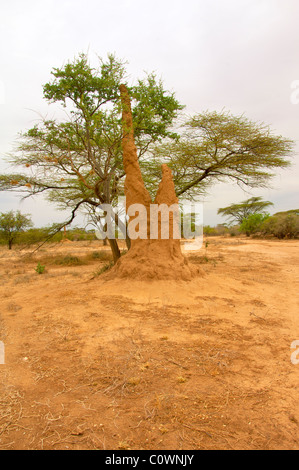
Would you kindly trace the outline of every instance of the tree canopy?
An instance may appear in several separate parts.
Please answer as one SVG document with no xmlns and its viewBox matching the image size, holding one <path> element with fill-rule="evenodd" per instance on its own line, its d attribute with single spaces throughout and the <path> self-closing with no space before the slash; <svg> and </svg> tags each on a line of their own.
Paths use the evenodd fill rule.
<svg viewBox="0 0 299 470">
<path fill-rule="evenodd" d="M 27 214 L 23 214 L 19 211 L 14 212 L 10 211 L 8 212 L 0 214 L 0 235 L 7 243 L 10 250 L 14 242 L 19 235 L 24 229 L 29 228 L 33 226 L 30 216 Z"/>
<path fill-rule="evenodd" d="M 165 143 L 156 147 L 154 154 L 154 162 L 151 167 L 152 172 L 157 171 L 160 166 L 161 161 L 167 162 L 173 172 L 177 195 L 181 196 L 190 197 L 206 192 L 210 186 L 218 182 L 234 182 L 243 187 L 253 188 L 260 187 L 267 187 L 276 170 L 288 167 L 294 144 L 291 140 L 278 136 L 273 135 L 270 129 L 266 125 L 253 122 L 243 116 L 235 116 L 228 112 L 206 112 L 198 114 L 186 120 L 181 127 L 179 139 Z"/>
<path fill-rule="evenodd" d="M 269 206 L 273 205 L 273 203 L 268 201 L 263 201 L 261 197 L 252 197 L 240 203 L 236 204 L 232 204 L 224 208 L 218 209 L 218 214 L 224 215 L 224 216 L 228 217 L 230 222 L 234 222 L 240 224 L 250 216 L 257 214 L 265 214 L 266 210 Z"/>
</svg>

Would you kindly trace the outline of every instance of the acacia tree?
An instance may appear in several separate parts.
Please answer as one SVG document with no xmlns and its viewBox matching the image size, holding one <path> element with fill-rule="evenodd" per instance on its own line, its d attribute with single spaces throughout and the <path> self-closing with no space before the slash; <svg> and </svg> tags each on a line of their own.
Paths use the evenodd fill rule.
<svg viewBox="0 0 299 470">
<path fill-rule="evenodd" d="M 263 201 L 261 197 L 253 197 L 240 203 L 236 204 L 232 204 L 224 208 L 217 209 L 219 214 L 229 217 L 229 222 L 235 222 L 241 225 L 245 219 L 248 219 L 248 217 L 257 214 L 266 214 L 266 209 L 274 203 L 267 201 Z"/>
<path fill-rule="evenodd" d="M 244 188 L 267 187 L 276 170 L 290 166 L 288 158 L 291 155 L 294 143 L 290 140 L 282 137 L 273 135 L 268 126 L 253 122 L 243 116 L 235 116 L 228 112 L 207 112 L 196 114 L 181 124 L 180 139 L 167 142 L 155 147 L 152 160 L 148 165 L 148 181 L 154 175 L 159 179 L 161 162 L 166 162 L 172 170 L 177 195 L 191 198 L 197 195 L 205 194 L 210 187 L 218 182 L 228 182 L 235 183 Z"/>
<path fill-rule="evenodd" d="M 123 169 L 121 140 L 122 136 L 119 85 L 125 81 L 125 64 L 109 54 L 107 61 L 100 60 L 100 67 L 96 69 L 89 66 L 87 55 L 81 54 L 77 59 L 61 68 L 55 68 L 52 72 L 54 79 L 43 86 L 44 97 L 48 102 L 60 104 L 69 114 L 64 121 L 52 119 L 42 119 L 41 123 L 21 134 L 20 142 L 16 151 L 10 158 L 12 164 L 25 169 L 22 173 L 0 175 L 0 189 L 25 191 L 25 197 L 45 193 L 48 200 L 57 204 L 60 208 L 72 211 L 69 220 L 60 225 L 58 229 L 72 222 L 79 209 L 97 207 L 101 204 L 113 204 L 118 195 L 123 194 L 123 181 L 125 174 Z M 134 129 L 138 151 L 138 158 L 142 160 L 151 145 L 163 138 L 175 138 L 175 134 L 168 129 L 182 107 L 172 93 L 165 91 L 162 82 L 156 79 L 155 74 L 148 74 L 145 79 L 137 81 L 136 85 L 129 88 L 133 101 L 133 113 Z M 109 241 L 115 262 L 120 256 L 120 251 L 116 240 L 112 238 Z"/>
<path fill-rule="evenodd" d="M 34 226 L 29 215 L 25 215 L 18 211 L 14 212 L 9 210 L 9 212 L 0 214 L 0 234 L 3 239 L 7 242 L 9 250 L 11 250 L 12 246 L 19 234 L 27 228 Z"/>
</svg>

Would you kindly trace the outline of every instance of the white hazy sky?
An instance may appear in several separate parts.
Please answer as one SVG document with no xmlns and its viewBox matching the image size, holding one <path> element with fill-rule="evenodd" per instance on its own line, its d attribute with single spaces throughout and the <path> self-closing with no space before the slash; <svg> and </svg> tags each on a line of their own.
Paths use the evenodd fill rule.
<svg viewBox="0 0 299 470">
<path fill-rule="evenodd" d="M 49 109 L 42 97 L 42 85 L 49 80 L 52 67 L 59 67 L 82 52 L 88 52 L 92 63 L 98 55 L 105 58 L 108 52 L 129 62 L 128 69 L 132 81 L 143 75 L 144 71 L 154 71 L 163 79 L 165 87 L 174 92 L 189 113 L 225 109 L 235 114 L 245 114 L 248 118 L 268 124 L 274 132 L 296 141 L 296 149 L 298 153 L 299 125 L 299 104 L 291 104 L 292 83 L 299 78 L 298 48 L 299 44 L 299 0 L 150 0 L 71 0 L 2 0 L 0 7 L 0 42 L 1 46 L 0 89 L 0 172 L 9 168 L 2 158 L 11 151 L 18 132 L 32 127 L 39 113 L 45 115 Z M 299 157 L 295 154 L 293 168 L 282 171 L 273 179 L 272 189 L 255 191 L 253 195 L 260 195 L 276 204 L 272 212 L 298 208 Z M 12 209 L 32 214 L 36 227 L 65 219 L 66 215 L 55 211 L 55 207 L 38 198 L 23 202 L 13 193 L 0 193 L 0 213 Z M 225 221 L 217 213 L 217 208 L 249 198 L 253 193 L 248 194 L 231 184 L 215 186 L 206 199 L 204 206 L 204 223 L 212 225 Z"/>
</svg>

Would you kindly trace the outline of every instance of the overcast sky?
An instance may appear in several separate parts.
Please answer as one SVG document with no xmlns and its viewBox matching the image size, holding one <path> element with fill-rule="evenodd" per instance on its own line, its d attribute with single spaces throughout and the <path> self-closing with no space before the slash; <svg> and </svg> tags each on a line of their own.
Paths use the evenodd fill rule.
<svg viewBox="0 0 299 470">
<path fill-rule="evenodd" d="M 71 0 L 2 0 L 0 10 L 0 31 L 1 57 L 0 80 L 0 172 L 9 169 L 2 157 L 12 150 L 18 132 L 30 128 L 36 121 L 38 112 L 44 115 L 48 112 L 48 105 L 42 97 L 42 85 L 49 80 L 52 67 L 60 67 L 83 51 L 88 53 L 92 63 L 98 55 L 104 58 L 109 52 L 128 62 L 128 70 L 132 82 L 146 71 L 154 71 L 163 79 L 165 88 L 174 92 L 189 113 L 226 109 L 234 114 L 244 114 L 250 119 L 268 124 L 275 133 L 296 141 L 296 153 L 299 148 L 299 104 L 291 103 L 292 85 L 299 77 L 299 27 L 299 0 L 150 0 Z M 299 156 L 295 155 L 292 168 L 278 172 L 272 183 L 273 188 L 248 194 L 231 184 L 215 186 L 206 199 L 204 206 L 204 224 L 214 225 L 225 220 L 216 214 L 218 208 L 247 198 L 254 194 L 262 196 L 275 204 L 272 212 L 298 208 Z M 0 213 L 12 209 L 32 214 L 35 225 L 40 226 L 66 219 L 65 214 L 56 211 L 55 207 L 38 198 L 20 203 L 19 197 L 10 193 L 0 193 Z"/>
</svg>

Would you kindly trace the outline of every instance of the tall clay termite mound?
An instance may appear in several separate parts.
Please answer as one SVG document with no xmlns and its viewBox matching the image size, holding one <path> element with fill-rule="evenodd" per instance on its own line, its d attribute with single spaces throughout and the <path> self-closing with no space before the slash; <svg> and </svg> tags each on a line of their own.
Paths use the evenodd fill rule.
<svg viewBox="0 0 299 470">
<path fill-rule="evenodd" d="M 158 235 L 156 239 L 150 239 L 150 205 L 153 204 L 149 193 L 145 187 L 138 161 L 136 146 L 134 142 L 133 127 L 130 99 L 125 85 L 120 86 L 122 106 L 122 116 L 123 136 L 122 140 L 124 169 L 126 174 L 125 186 L 126 206 L 127 211 L 134 204 L 141 204 L 146 208 L 145 217 L 145 222 L 147 229 L 147 239 L 131 239 L 131 247 L 126 255 L 120 258 L 112 270 L 107 275 L 108 279 L 116 277 L 138 279 L 161 279 L 190 280 L 198 271 L 189 265 L 180 248 L 180 240 L 173 237 L 173 215 L 170 211 L 169 234 L 169 239 L 162 239 L 161 234 L 163 227 L 161 227 L 161 215 L 158 219 Z M 170 168 L 165 163 L 162 167 L 162 179 L 158 189 L 154 204 L 165 204 L 169 206 L 178 202 Z M 129 222 L 135 217 L 131 216 Z"/>
</svg>

